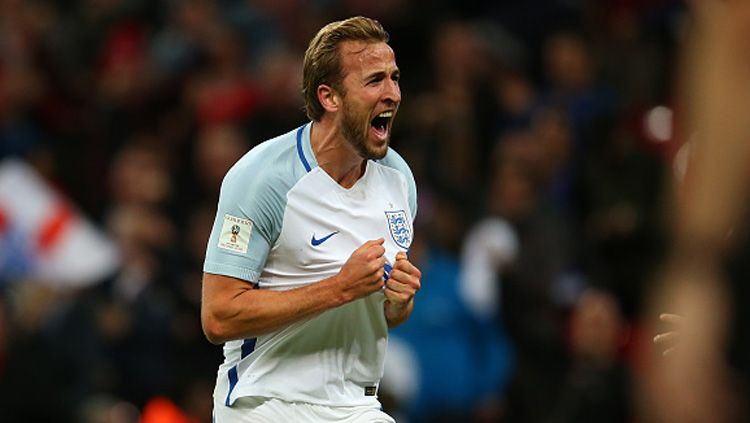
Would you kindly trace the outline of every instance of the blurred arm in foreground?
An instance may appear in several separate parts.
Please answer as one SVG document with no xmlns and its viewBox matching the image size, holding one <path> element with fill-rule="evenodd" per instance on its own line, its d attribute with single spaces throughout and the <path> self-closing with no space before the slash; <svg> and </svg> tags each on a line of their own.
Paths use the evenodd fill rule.
<svg viewBox="0 0 750 423">
<path fill-rule="evenodd" d="M 750 80 L 750 1 L 695 1 L 691 4 L 694 14 L 693 32 L 684 52 L 683 72 L 686 112 L 685 132 L 693 135 L 688 173 L 681 189 L 682 194 L 675 221 L 673 247 L 652 302 L 650 318 L 661 311 L 681 315 L 679 326 L 679 346 L 663 358 L 653 357 L 645 373 L 643 396 L 646 404 L 646 419 L 671 422 L 728 422 L 740 418 L 725 352 L 730 319 L 735 319 L 730 310 L 730 298 L 723 272 L 723 265 L 735 241 L 731 235 L 746 212 L 749 189 L 746 179 L 750 159 Z M 661 342 L 671 337 L 660 337 Z M 748 301 L 746 297 L 735 301 Z"/>
</svg>

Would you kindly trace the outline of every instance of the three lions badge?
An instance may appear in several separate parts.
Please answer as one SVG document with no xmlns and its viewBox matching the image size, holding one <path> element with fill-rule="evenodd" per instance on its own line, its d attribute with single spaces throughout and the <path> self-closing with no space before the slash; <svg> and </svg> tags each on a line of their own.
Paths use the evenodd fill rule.
<svg viewBox="0 0 750 423">
<path fill-rule="evenodd" d="M 397 211 L 386 211 L 385 213 L 389 226 L 389 231 L 393 239 L 397 245 L 405 249 L 409 248 L 412 242 L 412 230 L 408 220 L 406 212 L 402 210 Z"/>
</svg>

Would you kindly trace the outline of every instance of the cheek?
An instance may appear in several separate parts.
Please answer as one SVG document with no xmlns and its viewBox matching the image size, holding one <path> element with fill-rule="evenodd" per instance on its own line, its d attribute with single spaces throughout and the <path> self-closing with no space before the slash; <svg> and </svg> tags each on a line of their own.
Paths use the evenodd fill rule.
<svg viewBox="0 0 750 423">
<path fill-rule="evenodd" d="M 371 108 L 364 104 L 360 104 L 357 108 L 355 115 L 359 120 L 365 121 L 368 125 L 370 121 Z"/>
<path fill-rule="evenodd" d="M 377 104 L 379 100 L 383 95 L 386 91 L 385 85 L 379 84 L 380 85 L 367 87 L 364 91 L 361 98 L 363 103 L 368 105 L 372 105 Z"/>
</svg>

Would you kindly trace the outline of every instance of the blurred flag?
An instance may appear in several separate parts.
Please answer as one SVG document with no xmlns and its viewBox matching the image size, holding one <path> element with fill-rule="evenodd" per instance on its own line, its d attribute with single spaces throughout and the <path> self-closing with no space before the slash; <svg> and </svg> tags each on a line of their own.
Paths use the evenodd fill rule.
<svg viewBox="0 0 750 423">
<path fill-rule="evenodd" d="M 0 282 L 7 282 L 22 279 L 33 279 L 65 286 L 86 286 L 101 280 L 115 271 L 119 264 L 119 255 L 114 242 L 74 209 L 67 199 L 52 189 L 28 164 L 16 159 L 7 159 L 0 162 Z"/>
</svg>

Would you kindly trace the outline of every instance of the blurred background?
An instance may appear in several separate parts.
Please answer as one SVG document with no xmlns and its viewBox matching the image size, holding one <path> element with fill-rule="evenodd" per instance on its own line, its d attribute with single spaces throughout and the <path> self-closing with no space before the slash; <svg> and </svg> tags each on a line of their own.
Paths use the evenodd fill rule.
<svg viewBox="0 0 750 423">
<path fill-rule="evenodd" d="M 672 179 L 678 137 L 673 128 L 676 54 L 689 22 L 684 3 L 670 0 L 535 0 L 520 1 L 334 0 L 0 0 L 0 422 L 168 423 L 211 422 L 213 383 L 223 353 L 202 336 L 199 316 L 202 264 L 222 176 L 252 146 L 305 123 L 301 92 L 302 55 L 310 39 L 323 24 L 356 14 L 379 19 L 389 32 L 402 74 L 403 101 L 391 143 L 410 163 L 419 187 L 419 210 L 411 259 L 423 270 L 422 288 L 409 323 L 393 331 L 380 396 L 386 410 L 403 422 L 633 422 L 639 399 L 632 388 L 642 362 L 644 335 L 638 320 L 644 296 L 664 250 Z"/>
</svg>

